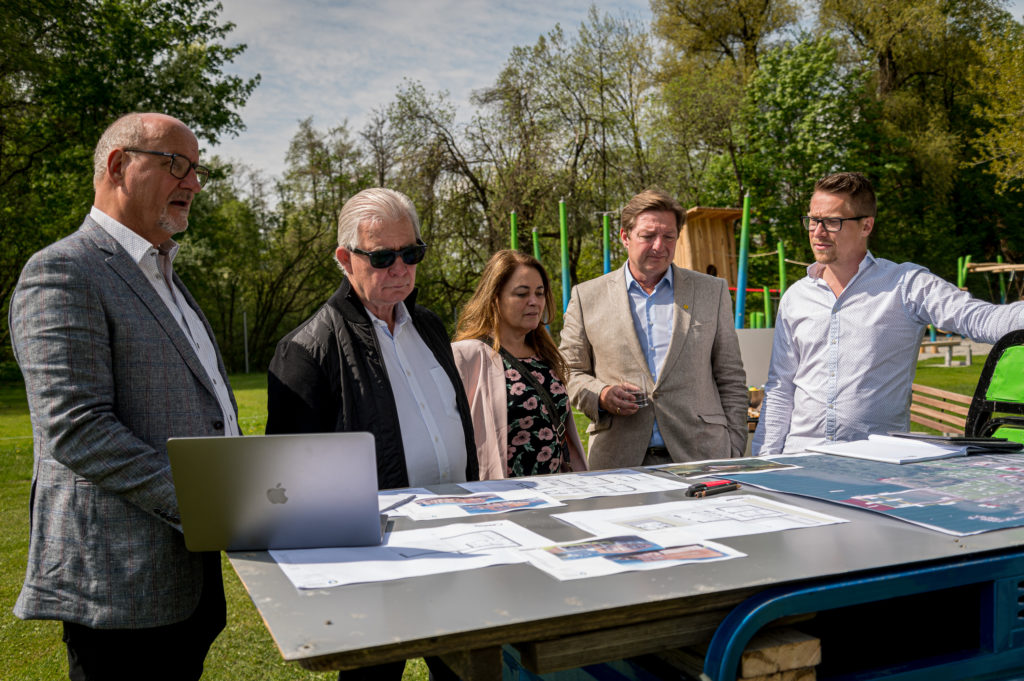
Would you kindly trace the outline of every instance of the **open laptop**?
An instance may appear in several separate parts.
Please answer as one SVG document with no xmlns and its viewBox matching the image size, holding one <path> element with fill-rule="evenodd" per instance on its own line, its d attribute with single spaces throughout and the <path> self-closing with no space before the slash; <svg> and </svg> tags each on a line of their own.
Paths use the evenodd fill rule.
<svg viewBox="0 0 1024 681">
<path fill-rule="evenodd" d="M 228 551 L 380 545 L 386 520 L 378 511 L 376 459 L 373 435 L 364 432 L 228 437 L 170 438 L 167 445 L 186 545 L 192 551 L 224 550 Z"/>
</svg>

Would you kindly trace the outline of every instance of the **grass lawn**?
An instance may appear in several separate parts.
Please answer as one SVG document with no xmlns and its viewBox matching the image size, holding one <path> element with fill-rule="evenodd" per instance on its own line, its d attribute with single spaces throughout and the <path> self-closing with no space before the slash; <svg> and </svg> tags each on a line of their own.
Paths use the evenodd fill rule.
<svg viewBox="0 0 1024 681">
<path fill-rule="evenodd" d="M 67 666 L 58 622 L 20 621 L 10 613 L 24 577 L 28 532 L 28 503 L 32 464 L 31 428 L 23 386 L 19 384 L 1 384 L 0 389 L 0 639 L 4 644 L 0 649 L 0 679 L 7 681 L 48 681 L 67 677 Z M 281 659 L 255 608 L 225 558 L 224 571 L 228 608 L 228 624 L 209 654 L 204 678 L 213 681 L 320 679 L 332 678 L 333 674 L 308 672 Z M 240 424 L 247 434 L 262 434 L 266 419 L 266 378 L 264 374 L 232 375 L 231 381 L 239 407 Z M 920 364 L 915 382 L 971 395 L 983 365 L 983 357 L 971 367 L 951 368 L 940 367 L 941 359 L 937 358 Z M 414 660 L 406 669 L 405 679 L 426 680 L 427 672 L 422 660 Z M 577 414 L 577 426 L 585 442 L 586 417 Z"/>
</svg>

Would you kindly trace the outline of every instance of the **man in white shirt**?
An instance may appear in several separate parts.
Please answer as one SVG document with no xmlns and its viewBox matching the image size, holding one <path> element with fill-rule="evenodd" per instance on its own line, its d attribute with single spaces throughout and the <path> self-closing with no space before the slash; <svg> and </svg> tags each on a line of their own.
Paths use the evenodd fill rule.
<svg viewBox="0 0 1024 681">
<path fill-rule="evenodd" d="M 267 433 L 367 431 L 375 436 L 379 489 L 477 480 L 478 468 L 470 410 L 444 326 L 433 312 L 415 303 L 415 267 L 424 257 L 427 248 L 420 238 L 419 222 L 414 206 L 406 196 L 390 189 L 376 188 L 361 191 L 346 202 L 339 216 L 337 259 L 346 276 L 332 297 L 312 316 L 280 341 L 269 369 Z M 400 679 L 404 663 L 341 672 L 341 679 Z M 434 678 L 451 678 L 447 669 L 434 658 L 426 658 Z"/>
<path fill-rule="evenodd" d="M 756 456 L 796 450 L 829 441 L 864 439 L 868 434 L 908 430 L 911 389 L 921 339 L 928 324 L 964 335 L 976 341 L 992 343 L 1010 331 L 1024 327 L 1024 301 L 1000 306 L 978 300 L 914 263 L 895 263 L 872 256 L 866 245 L 875 225 L 876 203 L 873 187 L 863 174 L 844 172 L 825 177 L 816 183 L 808 215 L 802 218 L 816 262 L 808 267 L 808 276 L 789 288 L 780 304 L 764 401 L 752 448 Z"/>
</svg>

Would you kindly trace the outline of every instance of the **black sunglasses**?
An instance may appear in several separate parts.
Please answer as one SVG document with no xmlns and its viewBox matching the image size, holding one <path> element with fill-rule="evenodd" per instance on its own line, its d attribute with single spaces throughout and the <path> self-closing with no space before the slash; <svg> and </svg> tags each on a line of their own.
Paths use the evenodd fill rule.
<svg viewBox="0 0 1024 681">
<path fill-rule="evenodd" d="M 387 268 L 394 264 L 399 255 L 406 265 L 415 265 L 422 261 L 427 249 L 427 244 L 417 239 L 417 244 L 408 246 L 398 250 L 390 249 L 382 249 L 370 252 L 357 248 L 349 248 L 350 251 L 368 257 L 371 267 L 379 269 Z"/>
</svg>

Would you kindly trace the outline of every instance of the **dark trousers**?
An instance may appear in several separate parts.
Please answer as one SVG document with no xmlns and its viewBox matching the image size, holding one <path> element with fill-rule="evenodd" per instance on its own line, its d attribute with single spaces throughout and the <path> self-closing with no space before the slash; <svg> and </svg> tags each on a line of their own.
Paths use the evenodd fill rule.
<svg viewBox="0 0 1024 681">
<path fill-rule="evenodd" d="M 71 681 L 113 681 L 145 679 L 156 681 L 198 681 L 202 674 L 205 657 L 214 640 L 226 623 L 226 607 L 221 573 L 220 554 L 212 552 L 203 555 L 204 586 L 198 606 L 189 619 L 170 625 L 141 629 L 96 629 L 69 622 L 63 622 L 63 639 L 66 644 Z"/>
<path fill-rule="evenodd" d="M 404 671 L 406 661 L 402 661 L 348 670 L 339 671 L 338 677 L 339 681 L 401 681 Z M 459 677 L 452 672 L 438 657 L 424 657 L 429 670 L 429 677 L 431 681 L 459 681 Z"/>
</svg>

